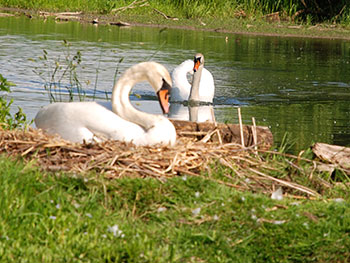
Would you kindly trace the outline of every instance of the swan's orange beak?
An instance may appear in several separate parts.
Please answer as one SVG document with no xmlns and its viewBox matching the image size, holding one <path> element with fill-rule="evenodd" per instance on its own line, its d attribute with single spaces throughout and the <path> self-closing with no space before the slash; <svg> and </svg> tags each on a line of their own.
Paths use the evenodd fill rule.
<svg viewBox="0 0 350 263">
<path fill-rule="evenodd" d="M 171 87 L 165 80 L 163 80 L 163 84 L 161 89 L 157 92 L 159 102 L 161 106 L 163 113 L 166 114 L 169 112 L 169 99 L 170 95 Z"/>
<path fill-rule="evenodd" d="M 196 59 L 195 57 L 194 62 L 194 66 L 193 70 L 195 73 L 198 69 L 200 65 L 200 59 Z"/>
</svg>

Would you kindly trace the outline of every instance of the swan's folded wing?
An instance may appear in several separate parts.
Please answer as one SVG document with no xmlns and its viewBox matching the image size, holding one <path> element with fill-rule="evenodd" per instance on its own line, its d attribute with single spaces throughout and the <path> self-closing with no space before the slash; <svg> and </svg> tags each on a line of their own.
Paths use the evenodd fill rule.
<svg viewBox="0 0 350 263">
<path fill-rule="evenodd" d="M 133 123 L 124 120 L 108 109 L 111 103 L 84 102 L 72 102 L 70 103 L 56 103 L 46 106 L 39 111 L 35 119 L 35 123 L 37 127 L 42 129 L 51 134 L 58 134 L 64 139 L 74 142 L 90 142 L 96 139 L 108 139 L 130 141 L 144 135 L 145 131 L 139 126 Z"/>
<path fill-rule="evenodd" d="M 203 101 L 209 102 L 213 102 L 214 95 L 215 91 L 214 79 L 212 74 L 205 68 L 203 68 L 200 84 L 199 93 L 200 100 Z"/>
</svg>

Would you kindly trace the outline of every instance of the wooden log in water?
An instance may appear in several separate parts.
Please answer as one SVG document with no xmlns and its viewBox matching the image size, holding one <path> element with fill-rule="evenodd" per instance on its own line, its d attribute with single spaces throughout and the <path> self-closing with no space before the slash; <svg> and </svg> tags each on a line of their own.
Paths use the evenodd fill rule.
<svg viewBox="0 0 350 263">
<path fill-rule="evenodd" d="M 240 128 L 239 124 L 231 124 L 217 123 L 216 125 L 212 122 L 201 122 L 201 123 L 179 120 L 171 120 L 175 127 L 178 135 L 187 137 L 196 138 L 200 141 L 202 139 L 211 132 L 217 130 L 219 131 L 220 135 L 216 132 L 212 133 L 209 141 L 222 141 L 222 143 L 234 143 L 241 144 L 241 139 Z M 260 126 L 256 126 L 257 136 L 257 144 L 260 149 L 269 149 L 273 144 L 273 136 L 271 132 L 268 127 Z M 243 130 L 244 142 L 246 147 L 252 146 L 254 145 L 253 126 L 249 125 L 243 125 Z"/>
</svg>

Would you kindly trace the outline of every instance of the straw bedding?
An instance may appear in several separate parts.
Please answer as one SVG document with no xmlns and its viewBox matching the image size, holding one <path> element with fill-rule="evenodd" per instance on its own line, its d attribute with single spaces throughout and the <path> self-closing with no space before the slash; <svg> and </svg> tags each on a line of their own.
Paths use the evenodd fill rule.
<svg viewBox="0 0 350 263">
<path fill-rule="evenodd" d="M 221 144 L 217 142 L 201 141 L 180 136 L 175 147 L 137 147 L 130 143 L 111 141 L 89 144 L 77 144 L 71 143 L 54 136 L 48 135 L 39 130 L 30 128 L 26 130 L 14 130 L 10 131 L 0 129 L 0 153 L 6 153 L 11 156 L 16 157 L 20 156 L 26 161 L 32 161 L 42 169 L 50 171 L 67 171 L 71 173 L 85 174 L 91 171 L 103 174 L 107 178 L 118 178 L 123 176 L 144 177 L 154 177 L 162 180 L 168 177 L 179 175 L 204 176 L 209 179 L 241 190 L 250 190 L 270 193 L 278 186 L 282 186 L 296 194 L 306 196 L 315 196 L 319 194 L 314 190 L 297 184 L 291 179 L 286 180 L 278 179 L 265 173 L 258 169 L 262 167 L 272 170 L 256 156 L 253 149 L 242 149 L 241 145 L 230 143 Z M 223 179 L 215 179 L 210 175 L 217 169 L 216 162 L 221 164 L 220 169 L 224 169 L 222 173 Z"/>
</svg>

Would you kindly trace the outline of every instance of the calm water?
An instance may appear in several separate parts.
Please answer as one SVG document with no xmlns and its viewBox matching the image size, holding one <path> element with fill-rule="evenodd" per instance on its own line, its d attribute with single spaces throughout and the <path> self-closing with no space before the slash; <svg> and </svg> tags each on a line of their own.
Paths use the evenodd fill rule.
<svg viewBox="0 0 350 263">
<path fill-rule="evenodd" d="M 116 68 L 121 72 L 135 63 L 150 60 L 159 62 L 166 66 L 169 71 L 186 59 L 191 59 L 195 53 L 202 52 L 206 59 L 206 68 L 212 72 L 216 86 L 214 105 L 215 116 L 218 121 L 237 123 L 237 107 L 241 107 L 245 124 L 251 124 L 251 118 L 255 117 L 258 124 L 270 127 L 278 144 L 286 132 L 294 142 L 293 151 L 307 148 L 313 142 L 324 142 L 350 146 L 350 45 L 349 41 L 231 35 L 212 32 L 197 32 L 186 30 L 151 28 L 121 28 L 109 26 L 82 25 L 74 22 L 60 23 L 53 21 L 32 20 L 22 18 L 0 18 L 0 74 L 17 85 L 9 97 L 14 99 L 13 112 L 19 105 L 31 120 L 40 107 L 49 103 L 49 98 L 43 87 L 53 70 L 55 60 L 59 60 L 63 66 L 65 56 L 81 51 L 82 57 L 82 66 L 78 68 L 78 78 L 88 95 L 92 95 L 97 80 L 96 96 L 103 99 L 111 94 Z M 150 88 L 145 84 L 140 84 L 135 89 L 135 93 L 142 96 L 132 96 L 135 105 L 145 111 L 159 113 L 160 109 Z M 47 51 L 48 61 L 39 60 L 43 55 L 43 50 Z M 63 45 L 63 40 L 67 40 L 70 45 L 69 49 Z M 68 83 L 65 79 L 62 84 Z M 119 59 L 124 60 L 118 64 Z"/>
</svg>

